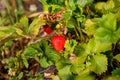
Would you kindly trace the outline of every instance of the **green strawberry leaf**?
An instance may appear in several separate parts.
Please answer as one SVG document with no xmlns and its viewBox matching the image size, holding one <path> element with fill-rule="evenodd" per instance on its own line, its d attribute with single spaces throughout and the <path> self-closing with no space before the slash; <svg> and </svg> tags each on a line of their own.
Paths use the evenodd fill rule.
<svg viewBox="0 0 120 80">
<path fill-rule="evenodd" d="M 107 11 L 109 11 L 113 9 L 114 9 L 115 5 L 113 0 L 109 0 L 106 2 L 99 2 L 95 4 L 95 9 L 100 12 L 103 13 L 107 13 Z"/>
<path fill-rule="evenodd" d="M 75 74 L 80 74 L 80 72 L 81 72 L 85 69 L 85 65 L 83 64 L 73 64 L 71 67 L 71 72 Z"/>
<path fill-rule="evenodd" d="M 101 43 L 96 41 L 96 46 L 95 44 L 94 52 L 96 52 L 100 53 L 101 52 L 105 52 L 112 49 L 112 44 L 110 43 Z"/>
<path fill-rule="evenodd" d="M 84 7 L 88 4 L 92 3 L 94 0 L 77 0 L 77 4 L 81 6 L 82 7 Z"/>
<path fill-rule="evenodd" d="M 101 42 L 104 43 L 115 43 L 119 38 L 117 33 L 112 31 L 108 29 L 102 28 L 102 27 L 98 29 L 97 30 L 94 36 L 96 40 Z"/>
<path fill-rule="evenodd" d="M 52 80 L 60 80 L 59 76 L 57 75 L 56 75 L 52 77 Z"/>
<path fill-rule="evenodd" d="M 4 44 L 6 42 L 10 40 L 16 39 L 22 37 L 21 35 L 17 34 L 17 32 L 16 28 L 10 26 L 8 27 L 0 27 L 0 46 Z"/>
<path fill-rule="evenodd" d="M 83 75 L 76 76 L 75 80 L 95 80 L 95 76 L 91 74 L 81 74 Z"/>
<path fill-rule="evenodd" d="M 85 61 L 87 57 L 87 54 L 83 53 L 84 54 L 80 56 L 75 58 L 75 59 L 72 64 L 74 65 L 83 64 Z"/>
<path fill-rule="evenodd" d="M 114 9 L 115 5 L 114 1 L 112 0 L 108 0 L 106 3 L 106 9 L 109 10 Z"/>
<path fill-rule="evenodd" d="M 119 24 L 117 31 L 114 32 L 116 38 L 117 37 L 119 40 L 120 38 L 120 34 L 119 36 L 120 30 L 120 26 Z"/>
<path fill-rule="evenodd" d="M 85 61 L 88 55 L 86 52 L 86 44 L 79 44 L 81 45 L 77 45 L 75 48 L 73 53 L 76 55 L 76 59 L 74 60 L 72 64 L 78 65 L 76 64 L 83 64 Z"/>
<path fill-rule="evenodd" d="M 66 26 L 68 28 L 74 28 L 75 27 L 74 24 L 73 20 L 69 20 Z"/>
<path fill-rule="evenodd" d="M 44 24 L 45 26 L 45 20 L 44 20 L 40 18 L 36 18 L 38 19 L 34 19 L 32 23 L 30 24 L 28 32 L 31 34 L 36 35 L 38 34 L 39 30 L 39 28 L 43 26 Z"/>
<path fill-rule="evenodd" d="M 118 60 L 120 63 L 120 54 L 116 54 L 118 55 L 114 56 L 114 59 Z"/>
<path fill-rule="evenodd" d="M 12 78 L 9 80 L 19 80 L 16 78 Z"/>
<path fill-rule="evenodd" d="M 24 52 L 24 55 L 27 57 L 35 57 L 36 55 L 37 53 L 38 55 L 38 51 L 35 49 L 31 47 L 27 47 Z"/>
<path fill-rule="evenodd" d="M 112 43 L 106 43 L 100 42 L 96 40 L 93 38 L 91 39 L 90 39 L 87 45 L 87 47 L 86 51 L 88 54 L 92 53 L 96 53 L 105 52 L 112 49 Z"/>
<path fill-rule="evenodd" d="M 84 54 L 85 52 L 86 54 L 86 44 L 82 43 L 84 44 L 80 44 L 76 46 L 73 53 L 77 55 L 78 56 L 80 56 Z"/>
<path fill-rule="evenodd" d="M 59 61 L 55 63 L 56 66 L 58 70 L 63 68 L 69 64 L 70 64 L 70 63 L 69 59 L 65 59 L 64 57 L 61 57 Z"/>
<path fill-rule="evenodd" d="M 91 72 L 89 68 L 85 68 L 85 69 L 79 72 L 79 73 L 75 78 L 75 80 L 95 80 L 95 75 L 91 74 Z"/>
<path fill-rule="evenodd" d="M 71 74 L 70 67 L 71 69 L 71 65 L 66 65 L 66 66 L 59 70 L 58 74 L 61 76 L 70 75 Z"/>
<path fill-rule="evenodd" d="M 20 21 L 20 22 L 23 26 L 21 27 L 23 27 L 23 31 L 26 33 L 28 33 L 29 21 L 27 17 L 25 16 L 21 18 Z"/>
<path fill-rule="evenodd" d="M 112 71 L 112 76 L 119 76 L 120 79 L 120 68 L 118 68 Z"/>
<path fill-rule="evenodd" d="M 93 20 L 87 19 L 85 23 L 85 29 L 87 34 L 89 35 L 93 35 L 96 31 L 98 27 L 96 23 L 96 22 L 91 21 Z"/>
<path fill-rule="evenodd" d="M 73 53 L 74 49 L 77 44 L 77 41 L 75 40 L 67 40 L 65 44 L 65 52 L 66 54 L 70 54 Z"/>
<path fill-rule="evenodd" d="M 40 47 L 45 54 L 46 49 L 47 51 L 48 46 L 49 46 L 47 41 L 41 41 L 43 42 L 38 42 L 40 43 Z"/>
<path fill-rule="evenodd" d="M 115 31 L 117 29 L 116 22 L 116 14 L 108 13 L 110 14 L 103 15 L 101 20 L 100 21 L 100 26 L 104 28 L 108 29 L 112 31 Z"/>
<path fill-rule="evenodd" d="M 94 39 L 90 39 L 86 47 L 86 49 L 87 47 L 86 52 L 89 54 L 94 52 L 94 48 L 96 44 L 95 45 L 95 40 Z"/>
<path fill-rule="evenodd" d="M 40 52 L 45 53 L 46 50 L 48 46 L 48 42 L 46 41 L 39 41 L 41 42 L 37 42 L 30 45 L 31 47 L 39 51 Z"/>
<path fill-rule="evenodd" d="M 29 64 L 26 57 L 22 54 L 22 58 L 24 66 L 27 68 L 28 68 Z"/>
<path fill-rule="evenodd" d="M 22 79 L 23 75 L 23 72 L 20 72 L 18 76 L 18 80 Z"/>
<path fill-rule="evenodd" d="M 1 35 L 0 34 L 0 39 L 4 38 L 11 34 L 13 34 L 16 30 L 14 28 L 10 27 L 0 27 L 0 31 Z"/>
<path fill-rule="evenodd" d="M 42 42 L 39 42 L 32 44 L 29 46 L 35 49 L 39 52 L 43 53 L 43 51 L 40 46 L 41 46 Z"/>
<path fill-rule="evenodd" d="M 72 11 L 70 10 L 69 10 L 64 13 L 63 14 L 65 20 L 69 20 L 70 19 L 72 15 Z"/>
<path fill-rule="evenodd" d="M 53 49 L 48 48 L 45 53 L 48 59 L 52 61 L 57 62 L 60 58 L 60 56 L 58 52 L 57 52 Z"/>
<path fill-rule="evenodd" d="M 44 5 L 46 5 L 47 4 L 47 0 L 37 0 L 39 1 Z"/>
<path fill-rule="evenodd" d="M 69 3 L 69 9 L 71 10 L 75 10 L 76 8 L 74 1 L 75 0 L 70 0 Z"/>
<path fill-rule="evenodd" d="M 112 44 L 110 43 L 104 43 L 96 42 L 96 44 L 94 50 L 96 52 L 105 52 L 112 49 Z"/>
<path fill-rule="evenodd" d="M 60 78 L 62 80 L 74 80 L 75 78 L 75 76 L 73 75 L 66 75 Z"/>
<path fill-rule="evenodd" d="M 61 80 L 73 80 L 73 78 L 70 68 L 71 70 L 71 65 L 68 65 L 64 67 L 58 71 L 58 75 L 60 76 Z"/>
<path fill-rule="evenodd" d="M 45 57 L 41 57 L 43 58 L 40 58 L 40 63 L 41 67 L 47 68 L 47 67 L 51 65 L 48 63 L 46 58 Z"/>
<path fill-rule="evenodd" d="M 5 44 L 6 47 L 11 48 L 13 44 L 13 41 L 9 40 L 11 41 L 7 41 Z"/>
<path fill-rule="evenodd" d="M 106 76 L 102 79 L 105 80 L 119 80 L 120 78 L 119 76 Z"/>
<path fill-rule="evenodd" d="M 105 55 L 101 54 L 97 54 L 93 56 L 90 61 L 91 63 L 91 68 L 90 66 L 91 71 L 95 72 L 96 74 L 100 74 L 106 71 L 107 69 L 108 62 L 107 61 L 107 57 Z"/>
</svg>

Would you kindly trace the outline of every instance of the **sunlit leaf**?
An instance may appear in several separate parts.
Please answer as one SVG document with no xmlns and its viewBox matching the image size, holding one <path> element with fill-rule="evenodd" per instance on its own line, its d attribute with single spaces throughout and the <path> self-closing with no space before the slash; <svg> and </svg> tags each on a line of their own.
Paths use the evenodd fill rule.
<svg viewBox="0 0 120 80">
<path fill-rule="evenodd" d="M 92 0 L 77 0 L 77 4 L 83 7 L 84 7 L 88 4 L 92 3 L 94 1 Z"/>
<path fill-rule="evenodd" d="M 105 8 L 108 10 L 113 9 L 115 6 L 115 4 L 113 0 L 108 0 L 106 3 L 107 7 Z"/>
<path fill-rule="evenodd" d="M 65 20 L 69 20 L 70 19 L 72 15 L 72 11 L 70 10 L 66 11 L 63 15 Z"/>
<path fill-rule="evenodd" d="M 107 4 L 104 2 L 99 2 L 95 4 L 95 9 L 100 10 L 104 9 L 104 6 Z"/>
<path fill-rule="evenodd" d="M 20 29 L 19 28 L 15 28 L 17 34 L 21 36 L 24 36 L 24 32 Z"/>
<path fill-rule="evenodd" d="M 74 28 L 74 25 L 72 21 L 69 21 L 67 25 L 65 25 L 69 28 Z"/>
<path fill-rule="evenodd" d="M 98 27 L 97 27 L 96 23 L 89 19 L 87 19 L 85 23 L 85 29 L 87 34 L 89 35 L 93 35 L 96 31 Z"/>
<path fill-rule="evenodd" d="M 108 29 L 103 28 L 99 28 L 99 30 L 98 28 L 94 36 L 96 40 L 101 42 L 104 43 L 114 43 L 119 39 L 118 34 L 115 33 L 117 32 L 114 32 Z"/>
<path fill-rule="evenodd" d="M 40 18 L 36 18 L 38 19 L 34 19 L 32 23 L 30 24 L 29 29 L 29 33 L 35 35 L 37 35 L 39 31 L 39 28 L 43 26 L 44 24 L 45 26 L 45 20 L 44 20 Z"/>
<path fill-rule="evenodd" d="M 28 18 L 25 16 L 21 18 L 20 21 L 20 22 L 23 26 L 23 32 L 24 30 L 27 34 L 28 32 L 29 21 Z"/>
<path fill-rule="evenodd" d="M 100 12 L 105 13 L 110 10 L 113 9 L 114 9 L 115 5 L 114 1 L 113 0 L 109 0 L 106 2 L 99 2 L 95 4 L 95 9 Z"/>
<path fill-rule="evenodd" d="M 79 73 L 85 69 L 85 65 L 83 64 L 73 64 L 71 67 L 71 72 L 73 72 L 75 74 L 81 74 Z"/>
<path fill-rule="evenodd" d="M 105 52 L 112 49 L 112 43 L 101 43 L 96 41 L 95 43 L 96 43 L 94 50 L 94 52 Z"/>
<path fill-rule="evenodd" d="M 57 76 L 53 76 L 52 79 L 53 80 L 60 80 L 59 76 L 55 75 Z"/>
<path fill-rule="evenodd" d="M 120 78 L 119 76 L 104 76 L 103 80 L 119 80 Z"/>
<path fill-rule="evenodd" d="M 98 54 L 94 55 L 91 59 L 91 68 L 90 69 L 97 74 L 100 74 L 106 71 L 107 69 L 108 62 L 107 61 L 107 57 L 105 55 L 101 54 Z"/>
<path fill-rule="evenodd" d="M 74 77 L 71 75 L 71 70 L 70 72 L 71 65 L 68 65 L 64 67 L 65 68 L 60 69 L 58 73 L 61 79 L 64 80 L 73 80 Z"/>
<path fill-rule="evenodd" d="M 22 36 L 19 36 L 21 35 L 16 34 L 16 29 L 13 27 L 9 27 L 11 26 L 7 27 L 0 27 L 0 35 L 1 33 L 0 38 L 0 45 L 1 45 L 10 40 L 16 39 Z"/>
<path fill-rule="evenodd" d="M 85 51 L 89 54 L 94 52 L 94 48 L 96 44 L 95 43 L 94 39 L 90 39 L 87 45 L 87 50 Z"/>
<path fill-rule="evenodd" d="M 63 68 L 59 70 L 59 75 L 62 76 L 71 74 L 70 67 L 71 69 L 71 65 L 68 65 Z"/>
<path fill-rule="evenodd" d="M 69 0 L 69 9 L 73 10 L 77 9 L 76 8 L 74 1 L 75 0 Z"/>
<path fill-rule="evenodd" d="M 0 34 L 0 39 L 4 38 L 11 34 L 13 34 L 16 30 L 12 27 L 0 27 L 0 31 L 1 35 Z"/>
<path fill-rule="evenodd" d="M 109 14 L 103 15 L 101 20 L 100 21 L 100 26 L 104 28 L 109 29 L 112 31 L 115 31 L 117 27 L 116 24 L 116 14 L 110 13 Z"/>
<path fill-rule="evenodd" d="M 75 80 L 95 80 L 95 76 L 91 74 L 81 74 L 83 75 L 76 76 Z"/>
</svg>

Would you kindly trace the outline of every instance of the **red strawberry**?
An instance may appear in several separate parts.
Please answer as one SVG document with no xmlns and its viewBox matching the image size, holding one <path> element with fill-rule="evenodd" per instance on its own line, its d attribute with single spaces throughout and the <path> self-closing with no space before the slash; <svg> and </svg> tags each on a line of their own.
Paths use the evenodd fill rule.
<svg viewBox="0 0 120 80">
<path fill-rule="evenodd" d="M 44 27 L 44 31 L 48 34 L 52 34 L 53 32 L 53 30 L 49 27 L 51 26 L 45 25 Z"/>
<path fill-rule="evenodd" d="M 57 51 L 60 51 L 64 49 L 65 41 L 66 43 L 66 38 L 64 36 L 60 35 L 57 35 L 52 38 L 52 43 L 54 47 Z"/>
</svg>

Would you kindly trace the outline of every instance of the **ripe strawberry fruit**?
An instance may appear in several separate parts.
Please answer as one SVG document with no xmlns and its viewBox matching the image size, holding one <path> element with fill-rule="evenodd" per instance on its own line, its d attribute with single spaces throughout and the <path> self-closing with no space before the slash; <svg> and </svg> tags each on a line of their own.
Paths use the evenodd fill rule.
<svg viewBox="0 0 120 80">
<path fill-rule="evenodd" d="M 66 43 L 66 38 L 64 36 L 60 35 L 57 35 L 52 38 L 52 43 L 54 47 L 57 51 L 60 51 L 64 49 L 65 41 Z"/>
<path fill-rule="evenodd" d="M 53 30 L 49 27 L 51 26 L 45 25 L 44 27 L 44 31 L 48 34 L 52 34 L 53 32 Z"/>
</svg>

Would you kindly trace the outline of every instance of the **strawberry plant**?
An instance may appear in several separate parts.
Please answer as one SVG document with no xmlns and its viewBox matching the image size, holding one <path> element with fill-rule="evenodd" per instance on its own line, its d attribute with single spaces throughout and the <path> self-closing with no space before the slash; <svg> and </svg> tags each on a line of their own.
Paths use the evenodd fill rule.
<svg viewBox="0 0 120 80">
<path fill-rule="evenodd" d="M 13 23 L 7 22 L 7 26 L 4 22 L 0 27 L 0 79 L 19 80 L 29 79 L 30 80 L 112 80 L 119 80 L 120 76 L 120 34 L 119 36 L 120 30 L 120 0 L 110 0 L 106 1 L 96 0 L 98 1 L 90 0 L 39 0 L 43 5 L 43 11 L 34 17 L 30 18 L 22 14 L 21 15 L 22 17 L 17 19 L 17 21 Z M 4 18 L 0 13 L 0 19 Z"/>
</svg>

